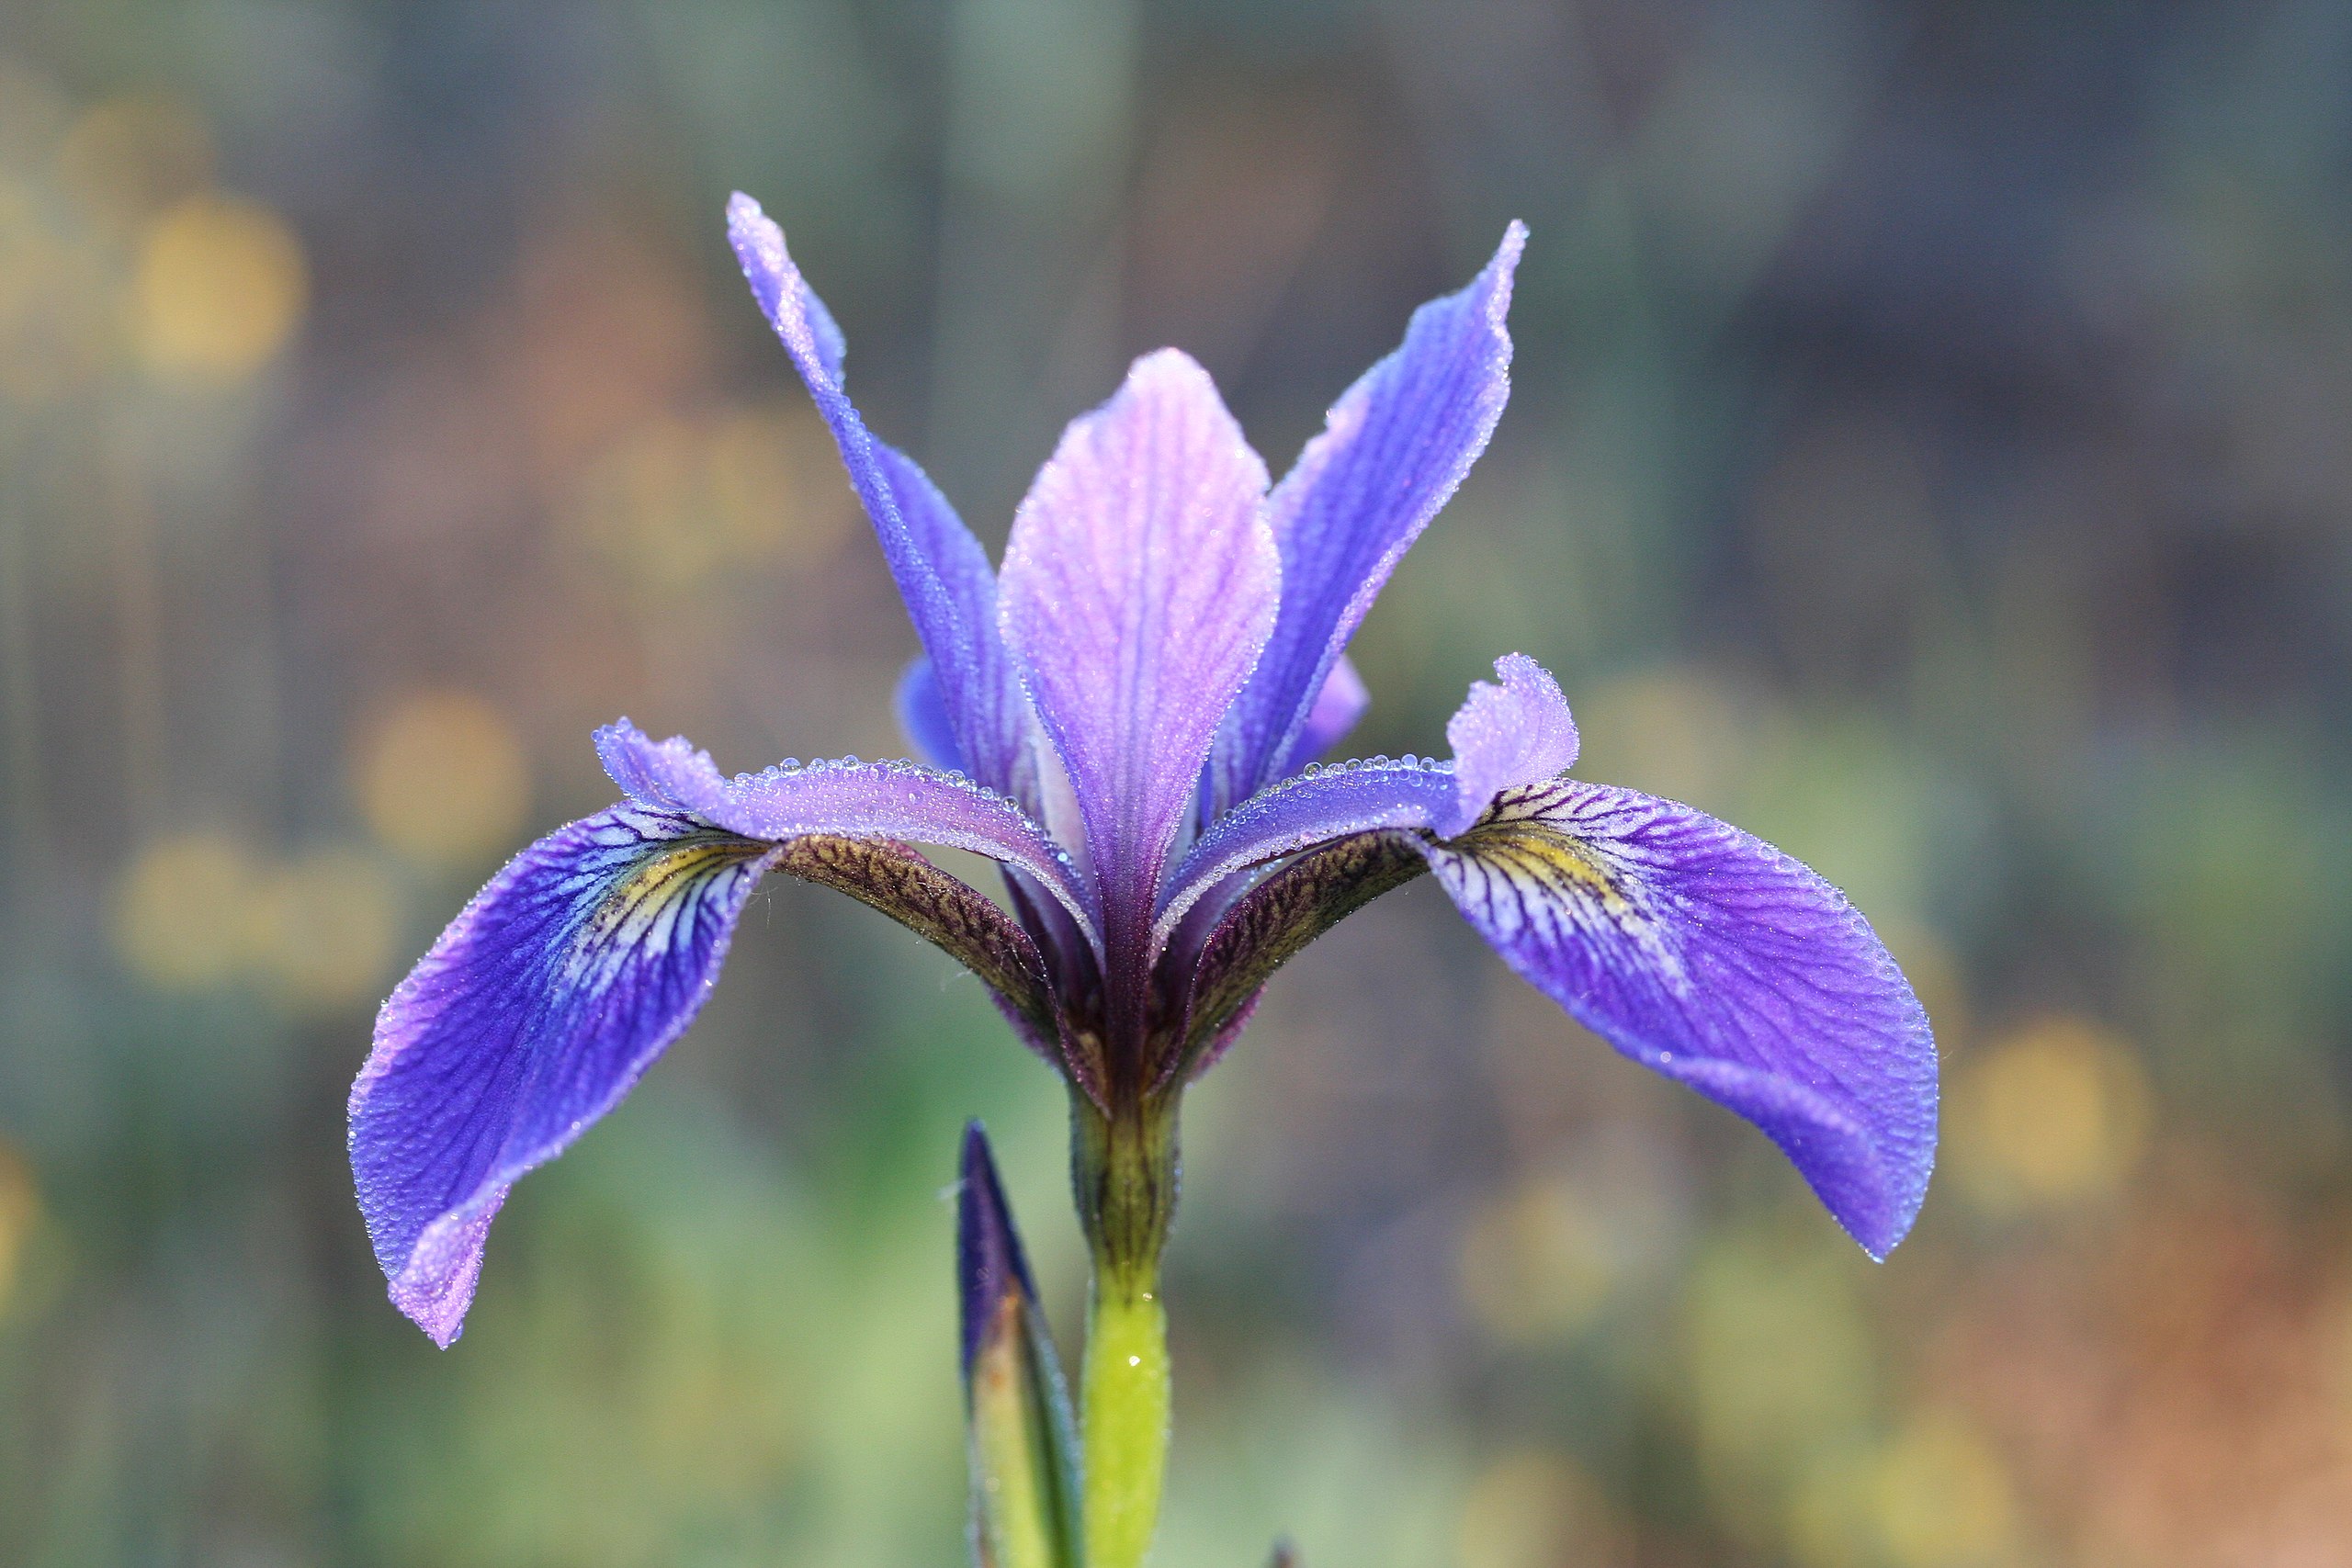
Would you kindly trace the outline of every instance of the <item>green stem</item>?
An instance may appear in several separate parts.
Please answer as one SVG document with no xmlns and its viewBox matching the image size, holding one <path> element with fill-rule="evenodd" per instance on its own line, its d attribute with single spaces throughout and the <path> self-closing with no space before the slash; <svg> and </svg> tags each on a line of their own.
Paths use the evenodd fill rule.
<svg viewBox="0 0 2352 1568">
<path fill-rule="evenodd" d="M 1092 1256 L 1088 1332 L 1082 1375 L 1083 1528 L 1086 1568 L 1140 1568 L 1149 1547 L 1159 1511 L 1170 1431 L 1170 1389 L 1164 1309 L 1159 1288 L 1159 1260 L 1175 1205 L 1177 1180 L 1176 1101 L 1172 1095 L 1106 1115 L 1081 1094 L 1073 1092 L 1073 1176 L 1078 1204 Z"/>
<path fill-rule="evenodd" d="M 1156 1291 L 1123 1292 L 1097 1277 L 1091 1303 L 1083 1375 L 1083 1504 L 1085 1562 L 1091 1568 L 1137 1568 L 1145 1560 L 1158 1517 L 1170 1429 L 1170 1388 L 1164 1310 Z"/>
</svg>

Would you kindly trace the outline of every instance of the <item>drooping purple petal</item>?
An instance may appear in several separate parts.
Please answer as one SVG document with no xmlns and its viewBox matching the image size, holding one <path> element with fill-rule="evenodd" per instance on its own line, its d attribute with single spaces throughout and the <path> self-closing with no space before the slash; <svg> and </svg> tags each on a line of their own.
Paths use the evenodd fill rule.
<svg viewBox="0 0 2352 1568">
<path fill-rule="evenodd" d="M 771 849 L 673 814 L 625 804 L 571 824 L 522 852 L 459 915 L 379 1011 L 372 1052 L 349 1097 L 349 1148 L 361 1207 L 394 1303 L 443 1347 L 456 1339 L 474 1291 L 488 1226 L 514 1180 L 557 1154 L 616 1104 L 698 1010 Z"/>
<path fill-rule="evenodd" d="M 1476 682 L 1447 728 L 1458 754 L 1450 765 L 1411 759 L 1346 763 L 1273 784 L 1224 815 L 1196 841 L 1167 882 L 1154 925 L 1154 950 L 1167 942 L 1189 909 L 1229 876 L 1327 840 L 1382 829 L 1425 828 L 1448 838 L 1467 829 L 1502 789 L 1548 779 L 1564 770 L 1576 756 L 1576 729 L 1555 680 L 1532 660 L 1514 653 L 1496 662 L 1501 686 Z"/>
<path fill-rule="evenodd" d="M 634 799 L 650 807 L 689 815 L 748 838 L 775 841 L 809 833 L 885 838 L 944 845 L 979 853 L 1027 873 L 1062 902 L 1090 935 L 1099 930 L 1091 899 L 1062 850 L 1012 801 L 956 776 L 902 762 L 823 761 L 728 778 L 707 756 L 681 737 L 656 743 L 625 719 L 596 732 L 596 747 L 614 782 Z"/>
<path fill-rule="evenodd" d="M 1498 660 L 1495 668 L 1500 684 L 1475 682 L 1464 705 L 1448 723 L 1447 738 L 1454 751 L 1457 796 L 1453 810 L 1435 826 L 1441 836 L 1452 837 L 1467 829 L 1502 789 L 1555 776 L 1572 766 L 1578 750 L 1578 736 L 1566 703 L 1555 679 L 1532 660 L 1516 652 Z"/>
<path fill-rule="evenodd" d="M 1434 872 L 1465 916 L 1513 969 L 1623 1053 L 1745 1116 L 1782 1148 L 1840 1224 L 1874 1257 L 1883 1257 L 1906 1234 L 1926 1190 L 1936 1139 L 1937 1058 L 1928 1021 L 1908 984 L 1867 922 L 1832 886 L 1766 843 L 1686 807 L 1612 787 L 1559 780 L 1509 791 L 1466 837 L 1423 845 Z"/>
<path fill-rule="evenodd" d="M 1034 704 L 1069 773 L 1102 895 L 1113 965 L 1140 965 L 1142 939 L 1170 841 L 1193 802 L 1194 784 L 1220 720 L 1246 680 L 1272 624 L 1280 592 L 1280 557 L 1261 510 L 1266 476 L 1204 370 L 1182 354 L 1165 350 L 1136 361 L 1120 392 L 1100 409 L 1073 422 L 1018 511 L 1007 551 L 1000 595 L 1005 639 L 1021 660 Z"/>
<path fill-rule="evenodd" d="M 351 1095 L 351 1154 L 364 1213 L 395 1302 L 442 1345 L 455 1339 L 472 1292 L 489 1223 L 515 1179 L 555 1155 L 615 1104 L 693 1017 L 714 978 L 743 903 L 761 873 L 774 868 L 848 892 L 928 938 L 978 973 L 1027 1038 L 1059 1055 L 1044 962 L 1028 934 L 996 905 L 919 855 L 904 840 L 947 844 L 998 858 L 1087 919 L 1087 897 L 1060 852 L 1009 801 L 965 780 L 901 764 L 819 763 L 729 780 L 686 741 L 653 742 L 624 721 L 597 734 L 598 752 L 630 801 L 566 828 L 521 854 L 460 914 L 380 1012 L 373 1052 Z"/>
<path fill-rule="evenodd" d="M 1269 508 L 1283 554 L 1283 604 L 1275 630 L 1219 744 L 1213 782 L 1216 809 L 1244 798 L 1275 779 L 1333 665 L 1404 553 L 1451 496 L 1486 445 L 1507 400 L 1511 347 L 1505 320 L 1525 229 L 1513 221 L 1488 265 L 1463 290 L 1424 305 L 1416 312 L 1400 347 L 1368 370 L 1330 410 L 1326 431 L 1310 443 L 1272 497 Z"/>
<path fill-rule="evenodd" d="M 989 787 L 1023 796 L 1023 711 L 1017 676 L 1003 647 L 997 625 L 996 585 L 985 552 L 915 462 L 871 435 L 843 389 L 844 342 L 838 327 L 792 261 L 781 231 L 750 197 L 738 193 L 729 200 L 729 238 L 752 291 L 831 429 L 936 674 L 944 708 L 968 773 Z"/>
</svg>

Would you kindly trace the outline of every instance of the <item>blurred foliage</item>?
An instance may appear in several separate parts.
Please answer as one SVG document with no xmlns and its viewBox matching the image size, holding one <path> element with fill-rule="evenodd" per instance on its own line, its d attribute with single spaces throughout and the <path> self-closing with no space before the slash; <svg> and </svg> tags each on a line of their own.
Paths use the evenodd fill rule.
<svg viewBox="0 0 2352 1568">
<path fill-rule="evenodd" d="M 1057 1318 L 1077 1320 L 1057 1089 L 945 962 L 858 908 L 788 885 L 763 896 L 707 1015 L 628 1108 L 512 1201 L 467 1339 L 438 1355 L 384 1303 L 343 1168 L 341 1109 L 376 1000 L 505 852 L 608 798 L 585 733 L 617 714 L 710 744 L 725 764 L 897 749 L 887 694 L 912 642 L 822 436 L 723 254 L 726 190 L 761 197 L 846 326 L 864 407 L 998 540 L 1032 466 L 1133 354 L 1172 341 L 1202 356 L 1278 468 L 1346 381 L 1524 217 L 1514 401 L 1492 450 L 1365 626 L 1366 751 L 1430 750 L 1466 680 L 1514 646 L 1557 669 L 1580 714 L 1587 774 L 1689 799 L 1777 840 L 1849 888 L 1914 974 L 1948 1055 L 1946 1162 L 1917 1234 L 1883 1269 L 1861 1258 L 1754 1134 L 1612 1057 L 1510 978 L 1425 887 L 1362 913 L 1277 984 L 1248 1043 L 1195 1094 L 1170 1286 L 1181 1400 L 1165 1562 L 1252 1562 L 1287 1533 L 1307 1563 L 1967 1568 L 2326 1562 L 2352 1541 L 2352 12 L 2324 0 L 2142 6 L 1714 0 L 1371 4 L 1002 0 L 374 6 L 324 0 L 28 0 L 0 13 L 0 1561 L 12 1564 L 945 1564 L 963 1550 L 946 1204 L 960 1119 L 988 1117 Z"/>
</svg>

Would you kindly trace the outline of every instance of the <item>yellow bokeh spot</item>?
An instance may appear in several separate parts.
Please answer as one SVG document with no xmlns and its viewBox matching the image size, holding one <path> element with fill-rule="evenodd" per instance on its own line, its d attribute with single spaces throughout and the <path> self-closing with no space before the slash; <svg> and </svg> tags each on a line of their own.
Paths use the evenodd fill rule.
<svg viewBox="0 0 2352 1568">
<path fill-rule="evenodd" d="M 730 568 L 775 564 L 793 568 L 819 558 L 841 538 L 850 520 L 849 500 L 830 440 L 813 412 L 736 409 L 694 418 L 664 415 L 632 429 L 588 467 L 567 514 L 574 530 L 634 583 L 671 594 L 700 588 Z"/>
<path fill-rule="evenodd" d="M 422 691 L 397 699 L 363 728 L 354 748 L 353 784 L 363 818 L 380 840 L 406 857 L 433 868 L 461 868 L 514 845 L 531 805 L 529 770 L 522 741 L 499 710 L 479 695 L 458 691 Z"/>
<path fill-rule="evenodd" d="M 161 839 L 139 852 L 124 874 L 117 888 L 114 931 L 118 951 L 129 967 L 144 980 L 175 988 L 201 988 L 227 983 L 240 972 L 248 952 L 248 932 L 264 874 L 244 846 L 224 834 L 197 830 Z"/>
<path fill-rule="evenodd" d="M 1464 1302 L 1478 1325 L 1503 1343 L 1529 1345 L 1567 1337 L 1588 1325 L 1605 1299 L 1616 1274 L 1607 1235 L 1589 1202 L 1567 1182 L 1539 1179 L 1495 1201 L 1475 1216 L 1462 1235 L 1458 1276 Z"/>
<path fill-rule="evenodd" d="M 1882 1568 L 1882 1553 L 1876 1549 L 1873 1509 L 1876 1475 L 1875 1454 L 1866 1447 L 1839 1447 L 1816 1453 L 1800 1473 L 1788 1499 L 1788 1546 L 1791 1556 L 1804 1568 Z"/>
<path fill-rule="evenodd" d="M 0 1317 L 5 1317 L 21 1272 L 23 1259 L 40 1213 L 38 1188 L 29 1164 L 11 1145 L 0 1141 Z"/>
<path fill-rule="evenodd" d="M 1477 1476 L 1465 1499 L 1456 1531 L 1456 1556 L 1460 1568 L 1604 1568 L 1623 1559 L 1624 1531 L 1587 1472 L 1566 1454 L 1531 1449 L 1503 1456 Z"/>
<path fill-rule="evenodd" d="M 400 906 L 397 889 L 383 865 L 376 858 L 347 848 L 331 848 L 309 852 L 277 869 L 261 886 L 254 906 L 254 952 L 261 970 L 288 1002 L 300 1009 L 331 1009 L 371 998 L 379 990 L 400 931 Z"/>
<path fill-rule="evenodd" d="M 188 106 L 173 98 L 135 93 L 105 100 L 82 114 L 68 130 L 55 153 L 59 183 L 88 210 L 117 224 L 130 224 L 209 186 L 215 157 L 211 137 L 204 120 Z"/>
<path fill-rule="evenodd" d="M 2152 1095 L 2136 1054 L 2125 1041 L 2094 1021 L 2075 1016 L 2056 1016 L 2033 1021 L 1962 1062 L 1951 1089 L 1949 1121 L 1949 1164 L 1957 1187 L 1984 1213 L 2005 1214 L 2104 1196 L 2119 1189 L 2145 1153 L 2152 1122 Z"/>
<path fill-rule="evenodd" d="M 257 203 L 204 194 L 183 199 L 158 214 L 141 232 L 132 295 L 133 340 L 142 362 L 162 377 L 214 384 L 240 380 L 261 369 L 282 348 L 300 321 L 307 303 L 308 276 L 301 243 L 281 217 Z"/>
<path fill-rule="evenodd" d="M 2000 1455 L 1973 1426 L 1954 1415 L 1931 1413 L 1915 1419 L 1887 1446 L 1876 1461 L 1871 1492 L 1876 1530 L 1887 1559 L 1898 1568 L 1987 1568 L 2011 1560 L 2017 1541 L 2017 1510 L 2009 1475 Z"/>
<path fill-rule="evenodd" d="M 1698 1457 L 1720 1519 L 1755 1551 L 1782 1529 L 1789 1486 L 1821 1455 L 1851 1445 L 1868 1433 L 1877 1388 L 1876 1348 L 1857 1292 L 1867 1263 L 1821 1241 L 1775 1234 L 1733 1235 L 1712 1243 L 1696 1262 L 1685 1297 L 1685 1358 Z"/>
</svg>

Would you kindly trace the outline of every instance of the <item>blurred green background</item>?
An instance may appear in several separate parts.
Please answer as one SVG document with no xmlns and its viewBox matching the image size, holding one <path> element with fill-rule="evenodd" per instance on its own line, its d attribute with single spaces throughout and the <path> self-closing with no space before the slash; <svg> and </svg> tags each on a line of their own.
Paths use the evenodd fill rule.
<svg viewBox="0 0 2352 1568">
<path fill-rule="evenodd" d="M 1162 1563 L 1246 1565 L 1289 1530 L 1312 1568 L 2324 1564 L 2352 1560 L 2352 45 L 2342 0 L 2193 6 L 1602 0 L 1389 6 L 1342 0 L 435 3 L 8 0 L 0 17 L 0 1563 L 240 1565 L 953 1564 L 964 1550 L 947 1198 L 959 1120 L 988 1118 L 1059 1322 L 1080 1304 L 1059 1091 L 947 961 L 852 903 L 780 881 L 757 902 L 707 1013 L 629 1103 L 508 1205 L 466 1339 L 439 1354 L 383 1301 L 344 1167 L 342 1106 L 378 998 L 506 852 L 608 798 L 586 732 L 621 713 L 750 769 L 782 755 L 897 754 L 888 692 L 913 641 L 820 429 L 724 253 L 725 193 L 761 197 L 845 326 L 868 419 L 922 459 L 992 544 L 1060 422 L 1107 394 L 1128 355 L 1172 341 L 1207 363 L 1278 470 L 1341 388 L 1524 217 L 1513 402 L 1489 454 L 1374 611 L 1355 650 L 1376 697 L 1357 750 L 1431 751 L 1467 680 L 1515 648 L 1559 671 L 1587 737 L 1584 774 L 1685 798 L 1775 840 L 1850 889 L 1916 977 L 1947 1056 L 1942 1167 L 1914 1239 L 1873 1267 L 1752 1131 L 1617 1059 L 1511 979 L 1426 885 L 1362 913 L 1282 976 L 1248 1040 L 1193 1096 L 1171 1281 L 1179 1426 Z"/>
</svg>

